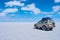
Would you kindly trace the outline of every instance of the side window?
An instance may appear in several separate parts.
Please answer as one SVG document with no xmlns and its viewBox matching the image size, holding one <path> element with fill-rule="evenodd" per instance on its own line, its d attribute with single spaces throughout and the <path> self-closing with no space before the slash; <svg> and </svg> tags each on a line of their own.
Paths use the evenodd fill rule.
<svg viewBox="0 0 60 40">
<path fill-rule="evenodd" d="M 47 20 L 45 20 L 44 23 L 47 23 Z"/>
<path fill-rule="evenodd" d="M 42 23 L 47 23 L 47 20 L 43 20 L 43 21 L 40 22 Z"/>
</svg>

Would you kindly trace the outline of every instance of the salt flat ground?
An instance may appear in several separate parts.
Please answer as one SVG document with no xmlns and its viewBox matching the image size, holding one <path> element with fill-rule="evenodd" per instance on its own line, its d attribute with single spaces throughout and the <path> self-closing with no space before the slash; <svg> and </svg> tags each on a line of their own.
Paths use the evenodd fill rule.
<svg viewBox="0 0 60 40">
<path fill-rule="evenodd" d="M 60 40 L 60 22 L 56 22 L 56 27 L 52 30 L 54 31 L 45 31 L 34 29 L 34 22 L 0 22 L 0 40 Z"/>
</svg>

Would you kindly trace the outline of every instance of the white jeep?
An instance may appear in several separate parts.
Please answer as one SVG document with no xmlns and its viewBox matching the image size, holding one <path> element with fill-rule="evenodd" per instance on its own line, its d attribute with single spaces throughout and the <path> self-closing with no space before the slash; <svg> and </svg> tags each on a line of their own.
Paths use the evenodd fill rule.
<svg viewBox="0 0 60 40">
<path fill-rule="evenodd" d="M 52 30 L 55 26 L 55 24 L 53 20 L 51 19 L 53 18 L 47 17 L 43 18 L 41 18 L 43 19 L 38 22 L 39 23 L 34 24 L 35 28 L 38 29 L 44 30 L 47 31 Z"/>
</svg>

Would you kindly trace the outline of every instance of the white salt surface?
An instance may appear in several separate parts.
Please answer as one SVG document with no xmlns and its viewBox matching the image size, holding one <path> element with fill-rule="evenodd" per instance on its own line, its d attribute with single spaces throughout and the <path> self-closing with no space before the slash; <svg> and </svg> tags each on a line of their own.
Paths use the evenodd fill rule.
<svg viewBox="0 0 60 40">
<path fill-rule="evenodd" d="M 60 22 L 56 22 L 56 27 L 52 30 L 54 31 L 45 31 L 34 29 L 34 22 L 0 22 L 0 40 L 60 40 Z"/>
</svg>

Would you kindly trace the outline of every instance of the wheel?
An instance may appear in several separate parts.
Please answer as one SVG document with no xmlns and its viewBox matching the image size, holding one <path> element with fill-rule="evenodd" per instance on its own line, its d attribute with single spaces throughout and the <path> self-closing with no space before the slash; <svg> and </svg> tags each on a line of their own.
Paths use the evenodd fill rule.
<svg viewBox="0 0 60 40">
<path fill-rule="evenodd" d="M 41 29 L 46 31 L 47 29 L 48 28 L 44 25 L 41 27 L 43 28 Z"/>
<path fill-rule="evenodd" d="M 34 24 L 35 28 L 37 29 L 39 28 L 35 25 L 37 24 Z"/>
<path fill-rule="evenodd" d="M 42 30 L 41 26 L 40 29 L 41 30 Z"/>
<path fill-rule="evenodd" d="M 50 28 L 50 30 L 53 30 L 53 28 Z"/>
</svg>

